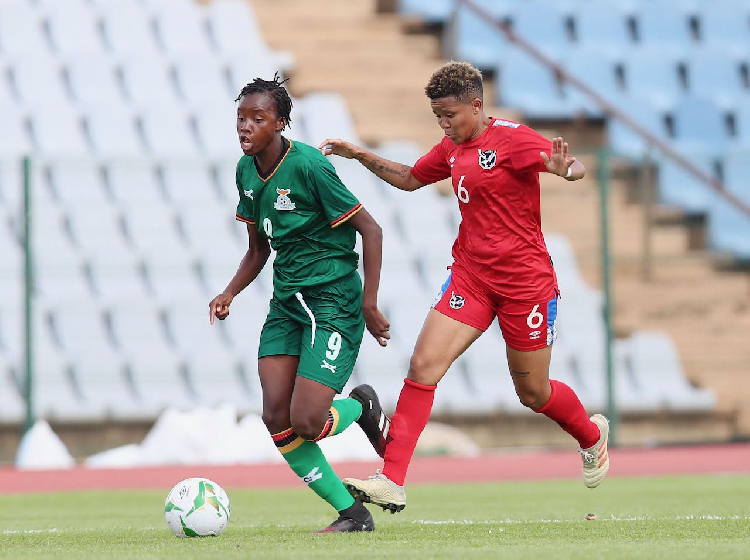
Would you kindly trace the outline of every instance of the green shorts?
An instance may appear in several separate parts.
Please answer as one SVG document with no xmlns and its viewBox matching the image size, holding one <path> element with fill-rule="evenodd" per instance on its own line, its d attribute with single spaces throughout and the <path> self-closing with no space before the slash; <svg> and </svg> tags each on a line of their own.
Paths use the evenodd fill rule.
<svg viewBox="0 0 750 560">
<path fill-rule="evenodd" d="M 340 393 L 352 374 L 363 336 L 364 320 L 362 313 L 362 285 L 357 271 L 337 281 L 298 292 L 295 297 L 284 300 L 272 298 L 268 315 L 262 330 L 258 358 L 274 355 L 289 355 L 300 356 L 300 360 L 297 375 L 313 380 L 330 387 Z"/>
</svg>

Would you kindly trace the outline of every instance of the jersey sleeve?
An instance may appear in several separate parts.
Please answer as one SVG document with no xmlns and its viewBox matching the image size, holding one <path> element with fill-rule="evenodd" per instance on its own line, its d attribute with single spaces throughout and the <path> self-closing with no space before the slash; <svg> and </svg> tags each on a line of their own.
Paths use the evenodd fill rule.
<svg viewBox="0 0 750 560">
<path fill-rule="evenodd" d="M 522 125 L 513 130 L 510 149 L 510 159 L 513 170 L 521 172 L 545 172 L 546 168 L 541 157 L 540 152 L 544 152 L 551 156 L 552 144 L 551 140 L 547 139 L 532 129 L 524 125 Z"/>
<path fill-rule="evenodd" d="M 236 184 L 239 196 L 239 200 L 236 211 L 236 220 L 251 224 L 255 224 L 255 223 L 252 205 L 252 201 L 245 192 L 242 180 L 242 175 L 244 167 L 242 164 L 242 160 L 240 160 L 237 165 L 236 170 Z"/>
<path fill-rule="evenodd" d="M 451 177 L 451 169 L 446 157 L 444 148 L 442 142 L 437 144 L 426 154 L 417 160 L 411 171 L 412 176 L 424 185 L 430 184 Z"/>
<path fill-rule="evenodd" d="M 308 179 L 314 187 L 326 218 L 331 226 L 335 228 L 347 221 L 362 209 L 362 205 L 352 192 L 345 186 L 338 176 L 332 164 L 321 156 L 321 160 L 312 160 L 308 172 Z"/>
</svg>

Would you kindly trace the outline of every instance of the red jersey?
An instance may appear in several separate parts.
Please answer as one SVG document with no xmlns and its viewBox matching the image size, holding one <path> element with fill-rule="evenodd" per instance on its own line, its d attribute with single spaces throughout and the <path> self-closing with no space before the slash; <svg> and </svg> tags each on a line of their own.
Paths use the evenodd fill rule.
<svg viewBox="0 0 750 560">
<path fill-rule="evenodd" d="M 492 118 L 486 130 L 476 139 L 458 145 L 446 137 L 415 163 L 410 173 L 421 183 L 428 184 L 451 177 L 454 192 L 458 199 L 462 219 L 452 253 L 455 263 L 476 275 L 479 280 L 500 295 L 517 300 L 528 300 L 540 297 L 551 297 L 557 289 L 556 278 L 541 230 L 539 173 L 546 171 L 540 152 L 551 154 L 552 142 L 525 125 Z"/>
</svg>

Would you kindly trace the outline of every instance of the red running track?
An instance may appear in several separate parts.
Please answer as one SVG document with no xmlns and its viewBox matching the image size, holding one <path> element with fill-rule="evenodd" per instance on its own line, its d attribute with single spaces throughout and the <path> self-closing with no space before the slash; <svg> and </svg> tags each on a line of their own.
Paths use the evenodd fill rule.
<svg viewBox="0 0 750 560">
<path fill-rule="evenodd" d="M 226 488 L 263 488 L 300 486 L 299 480 L 284 463 L 255 465 L 146 467 L 125 469 L 87 469 L 81 467 L 67 470 L 21 471 L 11 468 L 0 468 L 0 494 L 105 489 L 167 489 L 183 478 L 198 476 L 214 479 Z M 408 483 L 475 482 L 578 478 L 580 474 L 580 460 L 574 451 L 513 450 L 483 455 L 471 458 L 443 457 L 416 458 L 411 465 Z M 611 467 L 609 476 L 629 476 L 718 473 L 750 473 L 750 443 L 703 446 L 689 446 L 654 448 L 610 449 Z M 340 476 L 367 477 L 382 465 L 378 462 L 343 462 L 332 465 Z"/>
</svg>

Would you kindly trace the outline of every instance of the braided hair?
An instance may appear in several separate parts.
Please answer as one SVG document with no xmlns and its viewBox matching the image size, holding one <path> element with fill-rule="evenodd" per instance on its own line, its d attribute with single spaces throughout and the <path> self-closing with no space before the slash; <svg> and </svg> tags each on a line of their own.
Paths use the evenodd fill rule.
<svg viewBox="0 0 750 560">
<path fill-rule="evenodd" d="M 290 115 L 292 107 L 292 100 L 283 84 L 289 80 L 289 78 L 282 79 L 277 71 L 272 80 L 265 80 L 260 78 L 256 78 L 250 83 L 244 86 L 235 101 L 239 101 L 247 95 L 258 93 L 267 93 L 273 98 L 279 118 L 283 119 L 285 128 L 291 123 L 291 119 Z"/>
</svg>

